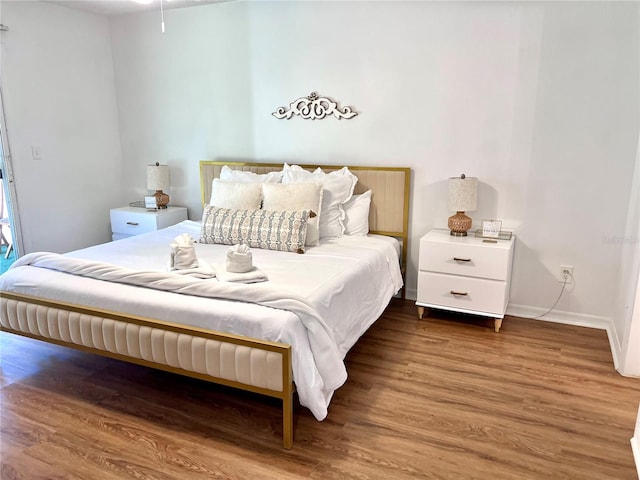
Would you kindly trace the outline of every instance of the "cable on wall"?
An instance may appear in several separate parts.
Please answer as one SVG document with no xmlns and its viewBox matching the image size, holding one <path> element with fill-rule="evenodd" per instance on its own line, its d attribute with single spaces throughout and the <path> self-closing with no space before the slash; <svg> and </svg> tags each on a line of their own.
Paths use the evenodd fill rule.
<svg viewBox="0 0 640 480">
<path fill-rule="evenodd" d="M 539 319 L 544 316 L 551 312 L 557 305 L 561 298 L 564 292 L 565 288 L 567 284 L 568 278 L 567 276 L 564 276 L 564 281 L 559 295 L 552 307 L 541 315 L 534 317 L 530 317 L 534 319 Z"/>
</svg>

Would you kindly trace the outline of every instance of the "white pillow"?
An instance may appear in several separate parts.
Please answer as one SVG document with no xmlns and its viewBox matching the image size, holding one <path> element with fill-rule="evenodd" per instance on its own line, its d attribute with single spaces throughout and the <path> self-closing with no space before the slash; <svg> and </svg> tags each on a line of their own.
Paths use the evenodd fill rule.
<svg viewBox="0 0 640 480">
<path fill-rule="evenodd" d="M 284 172 L 282 170 L 278 171 L 269 172 L 265 174 L 259 174 L 252 172 L 232 169 L 225 165 L 222 168 L 219 178 L 222 180 L 245 183 L 280 183 Z"/>
<path fill-rule="evenodd" d="M 319 237 L 318 220 L 321 213 L 323 192 L 321 183 L 276 184 L 270 183 L 262 184 L 263 197 L 262 208 L 266 210 L 286 211 L 312 210 L 317 216 L 308 219 L 307 225 L 306 240 L 305 244 L 308 246 L 317 246 L 319 243 Z"/>
<path fill-rule="evenodd" d="M 296 165 L 291 165 L 284 164 L 282 184 L 291 184 L 309 182 L 317 182 L 321 183 L 323 190 L 322 207 L 319 222 L 319 238 L 332 237 L 339 237 L 343 235 L 345 230 L 344 222 L 345 214 L 342 205 L 351 198 L 358 178 L 350 172 L 347 167 L 326 173 L 319 167 L 312 173 Z"/>
<path fill-rule="evenodd" d="M 215 178 L 212 183 L 210 205 L 222 208 L 237 209 L 259 209 L 261 204 L 262 196 L 262 186 L 258 183 L 247 183 L 229 182 Z"/>
<path fill-rule="evenodd" d="M 351 199 L 344 205 L 345 213 L 345 235 L 364 236 L 369 233 L 369 216 L 371 196 L 372 192 L 369 190 L 359 195 L 353 195 Z"/>
</svg>

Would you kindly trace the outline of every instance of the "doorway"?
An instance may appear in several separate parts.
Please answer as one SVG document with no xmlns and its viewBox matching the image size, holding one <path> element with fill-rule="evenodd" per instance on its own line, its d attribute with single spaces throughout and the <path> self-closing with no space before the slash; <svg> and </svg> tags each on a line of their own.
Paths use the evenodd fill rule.
<svg viewBox="0 0 640 480">
<path fill-rule="evenodd" d="M 8 205 L 6 201 L 6 197 L 3 170 L 3 168 L 0 168 L 0 195 L 1 199 L 0 208 L 0 273 L 4 273 L 15 260 L 16 258 L 16 250 L 14 246 L 11 225 L 8 212 Z"/>
<path fill-rule="evenodd" d="M 0 84 L 0 273 L 4 273 L 10 266 L 20 255 L 22 249 L 20 239 L 20 229 L 17 212 L 15 189 L 13 178 L 11 159 L 4 112 L 4 104 L 2 94 L 2 87 Z"/>
</svg>

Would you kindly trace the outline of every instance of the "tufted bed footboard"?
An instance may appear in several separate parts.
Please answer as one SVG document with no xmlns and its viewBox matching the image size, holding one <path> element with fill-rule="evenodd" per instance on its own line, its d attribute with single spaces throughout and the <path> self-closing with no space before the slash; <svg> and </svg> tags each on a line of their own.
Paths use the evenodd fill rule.
<svg viewBox="0 0 640 480">
<path fill-rule="evenodd" d="M 260 340 L 144 318 L 131 316 L 18 294 L 0 292 L 0 330 L 122 360 L 261 394 L 281 399 L 283 403 L 283 448 L 291 449 L 293 442 L 293 385 L 291 363 L 291 347 L 284 344 Z"/>
</svg>

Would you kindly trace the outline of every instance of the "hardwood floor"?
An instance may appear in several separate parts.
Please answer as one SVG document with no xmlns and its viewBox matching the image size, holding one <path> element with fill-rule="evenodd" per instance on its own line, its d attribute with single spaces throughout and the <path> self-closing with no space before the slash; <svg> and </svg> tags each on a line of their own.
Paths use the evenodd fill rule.
<svg viewBox="0 0 640 480">
<path fill-rule="evenodd" d="M 493 321 L 433 312 L 418 321 L 414 303 L 395 301 L 379 321 L 368 331 L 347 356 L 349 380 L 334 396 L 327 420 L 318 423 L 306 408 L 296 408 L 295 446 L 290 451 L 281 449 L 281 414 L 279 401 L 3 333 L 0 337 L 1 479 L 8 479 L 346 479 L 637 479 L 630 443 L 640 400 L 640 379 L 623 378 L 614 369 L 605 331 L 506 317 L 500 334 L 493 333 Z"/>
</svg>

